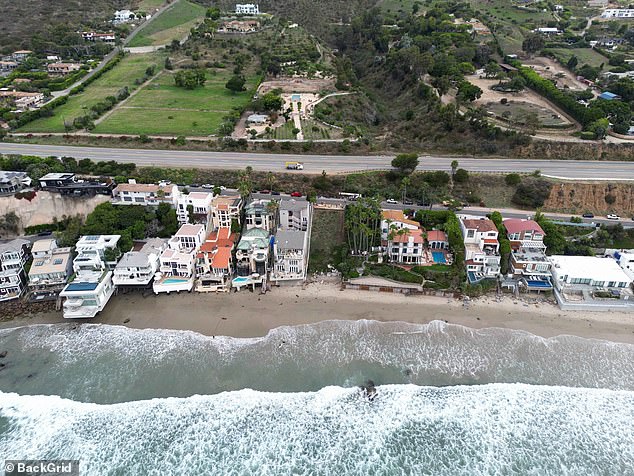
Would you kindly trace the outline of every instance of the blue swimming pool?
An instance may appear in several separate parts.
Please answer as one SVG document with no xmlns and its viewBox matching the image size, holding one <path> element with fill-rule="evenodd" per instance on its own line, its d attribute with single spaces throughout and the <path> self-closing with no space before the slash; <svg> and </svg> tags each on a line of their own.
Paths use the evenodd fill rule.
<svg viewBox="0 0 634 476">
<path fill-rule="evenodd" d="M 185 279 L 179 278 L 168 278 L 163 281 L 163 284 L 180 284 L 185 283 L 189 280 Z"/>
<path fill-rule="evenodd" d="M 552 284 L 549 281 L 545 280 L 526 280 L 528 287 L 535 288 L 544 288 L 548 289 L 552 288 Z"/>
<path fill-rule="evenodd" d="M 301 99 L 301 98 L 300 94 L 292 94 L 291 96 L 291 100 L 294 101 L 300 101 Z"/>
<path fill-rule="evenodd" d="M 444 253 L 442 252 L 436 251 L 432 251 L 432 255 L 434 263 L 442 264 L 446 264 L 446 258 Z"/>
<path fill-rule="evenodd" d="M 250 278 L 246 277 L 237 277 L 233 279 L 233 283 L 237 283 L 237 284 L 249 282 L 250 280 Z"/>
</svg>

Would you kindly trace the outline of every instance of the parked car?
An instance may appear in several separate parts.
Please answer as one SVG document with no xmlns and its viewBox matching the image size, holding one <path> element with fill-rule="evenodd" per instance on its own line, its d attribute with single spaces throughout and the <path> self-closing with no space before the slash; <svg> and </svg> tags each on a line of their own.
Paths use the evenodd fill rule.
<svg viewBox="0 0 634 476">
<path fill-rule="evenodd" d="M 291 197 L 301 197 L 303 196 L 302 193 L 298 192 L 295 191 L 290 194 Z"/>
<path fill-rule="evenodd" d="M 410 199 L 405 199 L 403 202 L 403 204 L 408 205 L 413 205 L 414 203 L 414 201 Z"/>
<path fill-rule="evenodd" d="M 397 200 L 390 198 L 389 197 L 386 201 L 387 203 L 392 204 L 398 204 L 399 202 Z"/>
<path fill-rule="evenodd" d="M 585 213 L 581 216 L 584 218 L 594 218 L 594 214 L 590 213 Z"/>
<path fill-rule="evenodd" d="M 214 187 L 214 185 L 210 184 L 203 184 L 202 187 L 204 189 L 213 189 Z"/>
<path fill-rule="evenodd" d="M 260 190 L 259 193 L 264 194 L 269 194 L 271 193 L 270 190 L 266 190 L 267 189 L 263 190 Z"/>
<path fill-rule="evenodd" d="M 612 220 L 620 220 L 620 217 L 618 215 L 614 214 L 608 214 L 606 217 L 607 219 Z"/>
<path fill-rule="evenodd" d="M 37 234 L 37 236 L 48 236 L 52 235 L 52 231 L 42 231 Z"/>
<path fill-rule="evenodd" d="M 271 194 L 274 195 L 280 195 L 280 192 L 278 191 L 271 191 Z"/>
<path fill-rule="evenodd" d="M 194 183 L 193 182 L 190 186 L 190 187 L 195 188 L 200 188 L 200 184 Z"/>
</svg>

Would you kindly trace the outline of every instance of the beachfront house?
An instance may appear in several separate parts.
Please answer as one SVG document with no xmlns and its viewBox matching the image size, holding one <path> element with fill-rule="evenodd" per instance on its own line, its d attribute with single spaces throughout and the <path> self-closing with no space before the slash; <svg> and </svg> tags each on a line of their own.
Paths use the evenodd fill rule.
<svg viewBox="0 0 634 476">
<path fill-rule="evenodd" d="M 104 309 L 115 290 L 115 286 L 112 280 L 112 269 L 116 264 L 119 254 L 117 245 L 121 235 L 90 235 L 81 237 L 76 246 L 77 255 L 73 261 L 74 279 L 61 290 L 60 296 L 66 298 L 63 304 L 63 318 L 91 318 Z"/>
<path fill-rule="evenodd" d="M 235 14 L 252 15 L 258 15 L 259 13 L 259 5 L 257 4 L 236 4 L 235 7 Z"/>
<path fill-rule="evenodd" d="M 242 198 L 238 195 L 219 195 L 214 197 L 212 203 L 212 225 L 211 229 L 228 228 L 232 228 L 232 223 L 234 227 L 239 227 L 241 223 Z"/>
<path fill-rule="evenodd" d="M 309 226 L 311 209 L 310 204 L 307 200 L 282 199 L 279 204 L 279 228 L 286 230 L 290 230 L 307 231 Z"/>
<path fill-rule="evenodd" d="M 511 247 L 510 262 L 510 271 L 516 279 L 519 279 L 521 284 L 531 290 L 542 290 L 553 288 L 550 282 L 551 272 L 551 264 L 545 253 L 546 249 L 544 242 L 545 233 L 539 224 L 533 220 L 511 218 L 503 221 Z"/>
<path fill-rule="evenodd" d="M 490 219 L 479 217 L 460 216 L 459 220 L 465 248 L 465 264 L 467 271 L 469 282 L 474 283 L 486 278 L 493 278 L 497 277 L 500 271 L 500 261 L 498 235 L 498 231 L 495 225 Z"/>
<path fill-rule="evenodd" d="M 181 225 L 189 223 L 192 224 L 203 224 L 208 231 L 212 225 L 212 204 L 214 196 L 213 192 L 192 192 L 188 194 L 181 193 L 178 199 L 176 209 L 178 222 Z"/>
<path fill-rule="evenodd" d="M 31 186 L 32 181 L 26 172 L 16 171 L 0 171 L 0 194 L 12 194 Z"/>
<path fill-rule="evenodd" d="M 300 284 L 304 282 L 307 276 L 309 245 L 309 231 L 289 230 L 279 229 L 275 236 L 273 247 L 273 262 L 270 279 L 273 283 L 278 285 L 287 284 Z"/>
<path fill-rule="evenodd" d="M 630 249 L 606 249 L 604 253 L 606 257 L 613 258 L 621 268 L 628 276 L 629 278 L 634 279 L 634 250 Z"/>
<path fill-rule="evenodd" d="M 597 295 L 614 299 L 623 299 L 630 300 L 634 298 L 631 291 L 632 279 L 619 265 L 615 259 L 611 258 L 588 256 L 569 256 L 553 255 L 549 257 L 551 263 L 552 281 L 555 287 L 555 294 L 560 304 L 572 302 L 588 301 L 594 299 Z"/>
<path fill-rule="evenodd" d="M 402 210 L 382 210 L 381 225 L 381 239 L 383 246 L 387 246 L 388 236 L 393 232 L 405 229 L 406 230 L 416 231 L 420 228 L 420 224 L 416 221 L 406 218 Z"/>
<path fill-rule="evenodd" d="M 245 208 L 245 214 L 244 219 L 246 229 L 259 228 L 271 232 L 274 230 L 277 222 L 276 217 L 279 202 L 274 200 L 256 199 L 250 201 Z"/>
<path fill-rule="evenodd" d="M 0 302 L 6 301 L 19 298 L 23 293 L 26 287 L 26 281 L 25 266 L 30 258 L 30 253 L 31 243 L 23 239 L 13 239 L 15 240 L 0 244 Z"/>
<path fill-rule="evenodd" d="M 239 289 L 243 286 L 261 284 L 266 280 L 270 267 L 270 260 L 271 236 L 268 231 L 258 228 L 253 228 L 243 232 L 236 249 L 236 271 L 238 276 L 232 281 L 232 286 Z"/>
<path fill-rule="evenodd" d="M 155 274 L 159 271 L 160 257 L 167 247 L 166 240 L 158 238 L 150 238 L 137 250 L 133 250 L 125 253 L 115 267 L 113 274 L 113 282 L 117 287 L 126 289 L 149 288 Z"/>
<path fill-rule="evenodd" d="M 234 271 L 232 253 L 237 239 L 237 235 L 231 232 L 230 228 L 221 228 L 210 233 L 198 252 L 196 258 L 196 291 L 201 292 L 228 292 L 231 287 L 231 281 Z"/>
<path fill-rule="evenodd" d="M 195 263 L 197 252 L 204 241 L 206 230 L 204 225 L 198 224 L 184 224 L 168 242 L 168 247 L 161 253 L 159 270 L 154 277 L 153 290 L 155 294 L 185 291 L 192 291 L 195 277 Z"/>
<path fill-rule="evenodd" d="M 394 263 L 413 265 L 421 265 L 424 261 L 424 229 L 418 228 L 413 230 L 408 228 L 403 228 L 396 230 L 392 230 L 388 233 L 387 242 L 387 247 L 389 260 Z"/>
<path fill-rule="evenodd" d="M 56 298 L 67 283 L 72 271 L 72 248 L 68 247 L 59 248 L 55 239 L 50 238 L 34 241 L 31 251 L 33 259 L 28 275 L 29 300 L 34 301 Z"/>
<path fill-rule="evenodd" d="M 177 185 L 164 183 L 160 184 L 137 184 L 135 179 L 131 179 L 126 183 L 120 184 L 115 187 L 112 192 L 112 204 L 129 204 L 149 206 L 155 206 L 161 203 L 168 203 L 175 208 L 181 195 Z"/>
</svg>

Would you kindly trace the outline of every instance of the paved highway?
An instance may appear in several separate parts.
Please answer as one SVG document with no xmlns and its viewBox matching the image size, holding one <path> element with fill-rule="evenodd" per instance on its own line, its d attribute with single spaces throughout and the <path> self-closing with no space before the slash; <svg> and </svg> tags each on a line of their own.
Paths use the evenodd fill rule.
<svg viewBox="0 0 634 476">
<path fill-rule="evenodd" d="M 303 161 L 305 173 L 320 173 L 324 170 L 331 173 L 379 169 L 389 169 L 392 156 L 360 156 L 298 155 L 263 153 L 217 152 L 83 147 L 6 143 L 0 143 L 0 153 L 46 156 L 71 156 L 77 158 L 88 158 L 99 161 L 114 160 L 121 162 L 132 162 L 140 166 L 150 166 L 242 169 L 249 165 L 255 170 L 284 171 L 284 161 Z M 500 173 L 541 171 L 544 175 L 566 179 L 619 180 L 627 180 L 634 181 L 634 162 L 593 161 L 573 160 L 566 161 L 552 160 L 488 159 L 460 157 L 421 156 L 419 170 L 439 170 L 450 171 L 452 160 L 458 160 L 461 167 L 473 172 L 496 172 Z"/>
</svg>

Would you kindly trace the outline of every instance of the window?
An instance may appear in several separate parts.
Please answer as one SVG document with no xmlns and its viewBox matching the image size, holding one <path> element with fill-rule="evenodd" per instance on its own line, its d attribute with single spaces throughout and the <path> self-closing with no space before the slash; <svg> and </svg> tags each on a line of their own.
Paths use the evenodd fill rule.
<svg viewBox="0 0 634 476">
<path fill-rule="evenodd" d="M 475 235 L 475 230 L 469 229 L 471 230 L 467 230 L 467 237 L 469 238 L 473 238 Z"/>
</svg>

